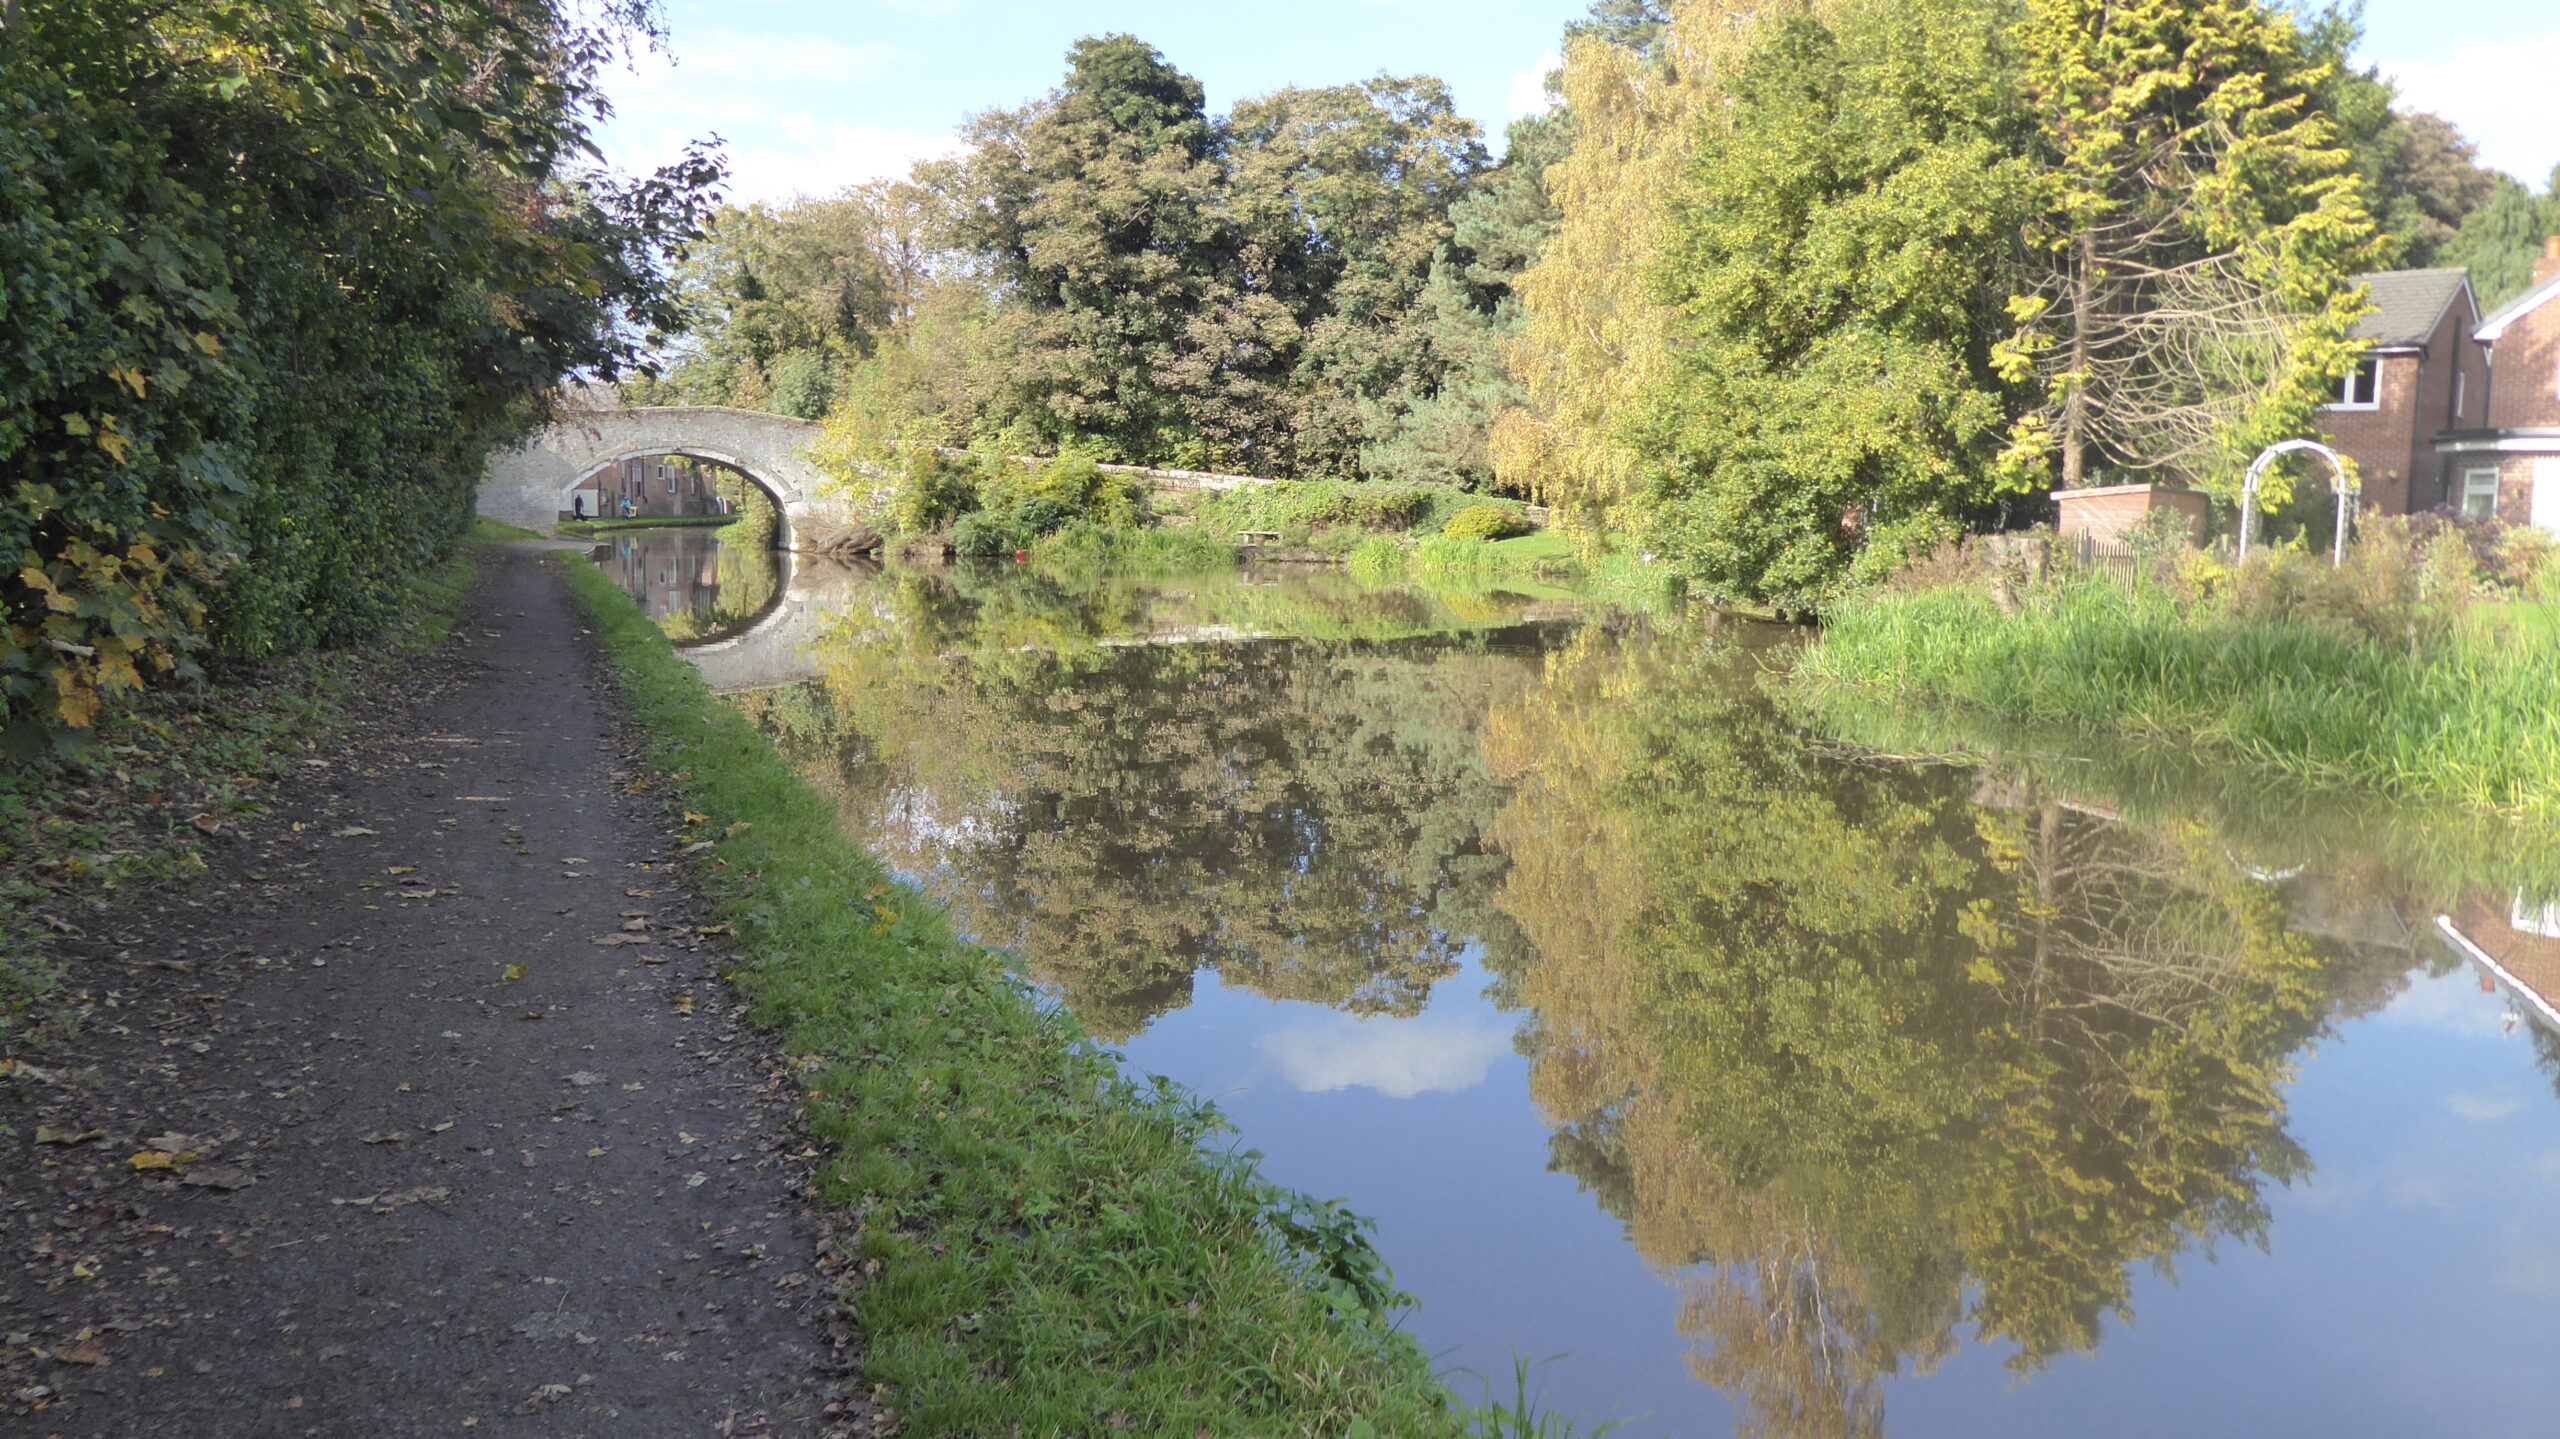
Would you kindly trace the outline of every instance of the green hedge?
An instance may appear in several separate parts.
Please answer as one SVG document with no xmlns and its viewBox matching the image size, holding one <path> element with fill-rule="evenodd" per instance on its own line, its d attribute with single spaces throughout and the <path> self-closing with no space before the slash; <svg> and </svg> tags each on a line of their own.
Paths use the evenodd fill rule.
<svg viewBox="0 0 2560 1439">
<path fill-rule="evenodd" d="M 32 0 L 0 36 L 0 443 L 0 718 L 18 742 L 85 731 L 105 705 L 157 677 L 190 675 L 208 655 L 259 656 L 359 639 L 395 618 L 410 578 L 449 554 L 468 523 L 485 453 L 535 423 L 559 376 L 579 367 L 613 370 L 644 326 L 673 318 L 664 301 L 665 247 L 691 233 L 712 168 L 696 162 L 640 185 L 569 184 L 559 166 L 581 138 L 602 32 L 582 29 L 552 4 L 477 0 L 430 8 L 361 0 Z"/>
</svg>

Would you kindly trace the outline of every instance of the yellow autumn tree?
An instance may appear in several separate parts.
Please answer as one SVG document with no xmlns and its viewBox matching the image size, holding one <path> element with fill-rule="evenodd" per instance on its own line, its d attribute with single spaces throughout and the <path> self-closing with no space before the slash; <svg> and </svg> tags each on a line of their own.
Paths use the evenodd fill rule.
<svg viewBox="0 0 2560 1439">
<path fill-rule="evenodd" d="M 1637 457 L 1615 434 L 1615 420 L 1632 412 L 1665 371 L 1670 345 L 1669 315 L 1655 300 L 1651 276 L 1665 232 L 1669 199 L 1700 131 L 1717 113 L 1718 79 L 1765 24 L 1792 15 L 1831 12 L 1840 0 L 1687 0 L 1672 7 L 1672 19 L 1654 46 L 1642 52 L 1591 34 L 1571 39 L 1560 85 L 1574 135 L 1571 151 L 1546 176 L 1561 219 L 1543 257 L 1516 282 L 1527 324 L 1509 359 L 1528 399 L 1495 419 L 1489 450 L 1501 484 L 1557 505 L 1577 543 L 1592 549 L 1635 494 Z"/>
</svg>

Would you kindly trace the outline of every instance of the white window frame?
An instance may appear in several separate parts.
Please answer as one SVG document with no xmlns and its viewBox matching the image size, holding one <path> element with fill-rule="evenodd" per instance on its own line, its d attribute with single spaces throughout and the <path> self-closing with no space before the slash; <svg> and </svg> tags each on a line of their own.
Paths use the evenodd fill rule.
<svg viewBox="0 0 2560 1439">
<path fill-rule="evenodd" d="M 2338 411 L 2377 411 L 2381 404 L 2380 357 L 2369 355 L 2359 361 L 2341 377 L 2339 399 L 2328 404 L 2327 409 Z M 2359 376 L 2371 376 L 2370 398 L 2363 401 L 2354 399 Z"/>
<path fill-rule="evenodd" d="M 2466 518 L 2495 518 L 2501 471 L 2496 467 L 2467 467 L 2461 473 L 2461 489 L 2459 499 L 2459 513 Z M 2485 498 L 2486 508 L 2474 510 L 2474 498 Z"/>
</svg>

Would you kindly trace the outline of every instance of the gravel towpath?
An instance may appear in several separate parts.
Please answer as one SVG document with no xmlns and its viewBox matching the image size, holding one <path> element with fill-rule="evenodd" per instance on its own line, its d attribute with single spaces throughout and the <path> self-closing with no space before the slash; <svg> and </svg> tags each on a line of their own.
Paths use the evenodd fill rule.
<svg viewBox="0 0 2560 1439">
<path fill-rule="evenodd" d="M 827 1234 L 808 1192 L 785 1064 L 740 1019 L 717 973 L 720 939 L 689 906 L 665 809 L 646 793 L 570 600 L 530 546 L 493 550 L 451 642 L 372 708 L 366 739 L 313 760 L 244 833 L 212 846 L 213 876 L 99 918 L 76 943 L 77 985 L 101 997 L 79 1040 L 1 1077 L 0 1165 L 0 1433 L 72 1436 L 660 1436 L 825 1435 L 853 1422 L 845 1348 L 830 1329 Z"/>
</svg>

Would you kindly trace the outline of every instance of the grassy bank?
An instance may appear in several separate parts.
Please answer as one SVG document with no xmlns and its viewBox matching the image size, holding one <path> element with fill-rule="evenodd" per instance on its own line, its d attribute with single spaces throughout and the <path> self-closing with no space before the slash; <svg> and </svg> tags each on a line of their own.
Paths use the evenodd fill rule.
<svg viewBox="0 0 2560 1439">
<path fill-rule="evenodd" d="M 599 572 L 573 562 L 562 567 L 618 673 L 627 707 L 651 736 L 659 779 L 680 800 L 705 851 L 704 888 L 734 926 L 735 982 L 807 1071 L 805 1104 L 814 1133 L 834 1148 L 820 1179 L 827 1198 L 861 1217 L 864 1278 L 847 1302 L 867 1345 L 865 1368 L 912 1435 L 1430 1435 L 1468 1432 L 1419 1350 L 1384 1318 L 1388 1282 L 1354 1217 L 1262 1181 L 1248 1163 L 1205 1147 L 1221 1129 L 1213 1111 L 1180 1090 L 1134 1083 L 1062 1013 L 1041 1004 L 997 955 L 956 938 L 932 903 L 896 882 L 845 835 L 840 815 L 798 779 L 746 717 L 714 699 L 630 601 Z"/>
<path fill-rule="evenodd" d="M 127 695 L 104 712 L 89 742 L 70 752 L 12 755 L 0 761 L 0 1038 L 15 1043 L 81 1023 L 93 998 L 66 978 L 53 946 L 85 931 L 88 919 L 143 886 L 184 880 L 205 871 L 203 851 L 241 821 L 264 813 L 266 788 L 336 746 L 353 725 L 356 698 L 444 639 L 471 584 L 473 546 L 523 534 L 482 519 L 455 557 L 413 579 L 405 589 L 402 623 L 368 646 L 216 667 L 203 683 Z"/>
<path fill-rule="evenodd" d="M 2401 640 L 2312 615 L 2255 614 L 2184 598 L 2171 586 L 2082 576 L 2033 587 L 2007 615 L 1980 586 L 1953 586 L 1866 595 L 1838 605 L 1796 671 L 1798 683 L 1957 705 L 2024 722 L 2072 724 L 2189 744 L 2208 754 L 2258 763 L 2316 782 L 2358 784 L 2389 794 L 2544 816 L 2560 809 L 2560 646 L 2517 642 L 2512 627 L 2470 622 Z"/>
<path fill-rule="evenodd" d="M 1153 528 L 1111 528 L 1079 522 L 1033 541 L 1028 552 L 1034 562 L 1049 566 L 1078 567 L 1110 566 L 1126 573 L 1188 573 L 1233 568 L 1241 561 L 1238 546 L 1191 529 Z"/>
<path fill-rule="evenodd" d="M 632 530 L 679 528 L 722 528 L 735 524 L 740 517 L 733 515 L 701 515 L 703 516 L 614 518 L 580 521 L 562 521 L 556 527 L 560 536 L 581 538 Z"/>
</svg>

